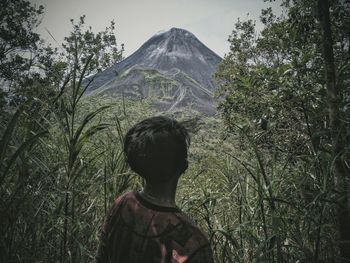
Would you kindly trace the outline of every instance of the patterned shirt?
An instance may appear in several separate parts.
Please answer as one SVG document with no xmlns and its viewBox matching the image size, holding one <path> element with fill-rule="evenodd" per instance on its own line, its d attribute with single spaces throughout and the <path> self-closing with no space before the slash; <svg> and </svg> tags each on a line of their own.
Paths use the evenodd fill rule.
<svg viewBox="0 0 350 263">
<path fill-rule="evenodd" d="M 138 263 L 142 262 L 147 263 L 209 263 L 213 263 L 212 252 L 208 240 L 203 232 L 178 208 L 164 207 L 153 204 L 144 199 L 139 193 L 129 192 L 117 198 L 107 215 L 102 230 L 100 244 L 96 258 L 96 262 L 101 263 Z"/>
</svg>

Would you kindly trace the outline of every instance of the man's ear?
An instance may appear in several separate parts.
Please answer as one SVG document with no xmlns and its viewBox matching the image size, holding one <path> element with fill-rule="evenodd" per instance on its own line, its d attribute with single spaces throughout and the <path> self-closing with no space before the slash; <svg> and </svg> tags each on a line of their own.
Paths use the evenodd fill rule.
<svg viewBox="0 0 350 263">
<path fill-rule="evenodd" d="M 180 174 L 182 174 L 187 170 L 188 166 L 188 162 L 187 158 L 185 159 L 184 160 L 182 164 L 181 171 L 180 169 Z"/>
</svg>

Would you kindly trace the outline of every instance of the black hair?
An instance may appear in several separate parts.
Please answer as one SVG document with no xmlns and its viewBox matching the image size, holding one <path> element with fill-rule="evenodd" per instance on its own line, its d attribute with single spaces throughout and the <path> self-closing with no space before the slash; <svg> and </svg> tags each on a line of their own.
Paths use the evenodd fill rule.
<svg viewBox="0 0 350 263">
<path fill-rule="evenodd" d="M 124 151 L 126 158 L 126 160 L 132 170 L 148 181 L 157 182 L 163 182 L 169 180 L 171 176 L 180 175 L 186 170 L 188 165 L 187 160 L 187 152 L 190 142 L 190 137 L 185 127 L 174 119 L 162 116 L 158 116 L 143 120 L 131 128 L 127 133 L 124 140 Z"/>
</svg>

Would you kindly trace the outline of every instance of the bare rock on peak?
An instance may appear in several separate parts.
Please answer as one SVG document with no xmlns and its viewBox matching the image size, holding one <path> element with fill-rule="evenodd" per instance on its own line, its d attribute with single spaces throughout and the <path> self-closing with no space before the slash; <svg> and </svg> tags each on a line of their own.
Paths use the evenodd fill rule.
<svg viewBox="0 0 350 263">
<path fill-rule="evenodd" d="M 190 107 L 206 114 L 211 114 L 215 112 L 215 107 L 213 99 L 213 93 L 216 88 L 212 76 L 216 69 L 217 64 L 221 62 L 221 58 L 207 47 L 191 33 L 186 30 L 178 28 L 172 28 L 165 32 L 160 32 L 154 35 L 147 41 L 135 52 L 127 58 L 93 77 L 93 80 L 86 94 L 123 93 L 131 96 L 152 97 L 159 110 L 166 110 L 171 111 L 183 107 Z M 164 93 L 164 89 L 169 91 Z M 157 92 L 153 91 L 158 88 Z"/>
</svg>

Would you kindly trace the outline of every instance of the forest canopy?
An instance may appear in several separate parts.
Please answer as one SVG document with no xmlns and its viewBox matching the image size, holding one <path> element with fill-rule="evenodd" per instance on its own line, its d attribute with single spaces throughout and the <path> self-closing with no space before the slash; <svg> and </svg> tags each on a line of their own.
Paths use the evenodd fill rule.
<svg viewBox="0 0 350 263">
<path fill-rule="evenodd" d="M 262 31 L 257 32 L 256 21 L 238 19 L 229 38 L 230 49 L 216 71 L 218 113 L 214 116 L 202 116 L 198 127 L 193 128 L 194 119 L 185 113 L 176 117 L 192 128 L 192 144 L 189 155 L 190 167 L 179 183 L 177 202 L 208 234 L 216 262 L 350 262 L 350 67 L 350 4 L 341 0 L 281 0 L 282 13 L 277 15 L 269 8 L 261 10 Z M 71 32 L 64 40 L 60 49 L 47 45 L 35 31 L 45 10 L 24 0 L 6 1 L 0 2 L 0 219 L 0 262 L 92 262 L 97 248 L 99 231 L 104 215 L 115 197 L 127 190 L 141 188 L 144 182 L 134 175 L 125 164 L 122 145 L 125 132 L 135 123 L 156 113 L 149 100 L 134 100 L 118 96 L 84 96 L 93 75 L 121 61 L 125 47 L 117 42 L 116 25 L 113 21 L 101 32 L 94 32 L 85 22 L 85 15 L 71 21 Z"/>
</svg>

